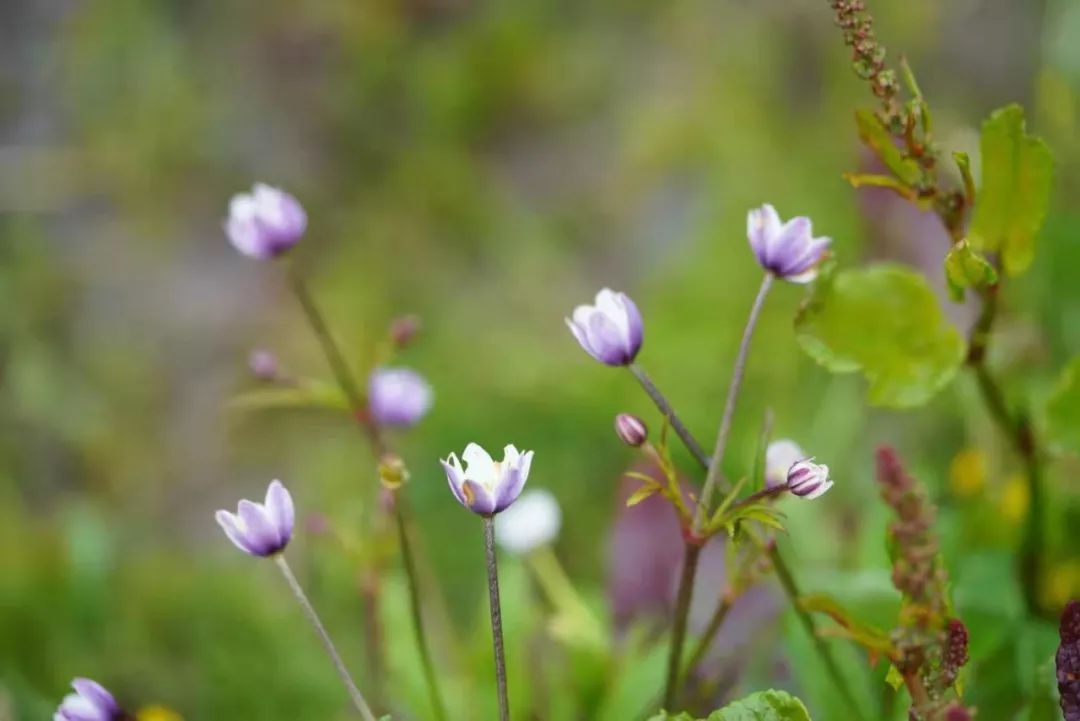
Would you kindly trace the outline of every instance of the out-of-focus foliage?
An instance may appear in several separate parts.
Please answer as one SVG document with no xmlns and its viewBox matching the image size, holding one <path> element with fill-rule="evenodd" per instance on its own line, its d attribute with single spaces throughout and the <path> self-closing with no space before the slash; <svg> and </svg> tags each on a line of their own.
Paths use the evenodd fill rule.
<svg viewBox="0 0 1080 721">
<path fill-rule="evenodd" d="M 909 407 L 923 404 L 952 379 L 964 357 L 965 343 L 955 328 L 947 321 L 931 288 L 922 276 L 902 266 L 880 265 L 864 269 L 835 271 L 820 279 L 799 313 L 795 324 L 799 342 L 806 351 L 823 365 L 834 372 L 862 372 L 869 382 L 869 399 L 872 404 L 894 407 Z"/>
<path fill-rule="evenodd" d="M 530 484 L 552 488 L 564 507 L 565 526 L 555 551 L 592 615 L 610 627 L 604 595 L 620 476 L 636 459 L 610 432 L 615 412 L 637 412 L 655 429 L 660 419 L 628 375 L 595 365 L 574 343 L 561 319 L 603 285 L 629 292 L 642 309 L 647 329 L 640 359 L 702 440 L 713 437 L 741 325 L 761 275 L 745 242 L 745 210 L 771 201 L 783 215 L 805 214 L 829 237 L 842 274 L 865 275 L 864 261 L 899 261 L 932 279 L 912 293 L 918 309 L 967 333 L 973 309 L 948 302 L 936 222 L 880 188 L 851 189 L 842 174 L 865 163 L 852 110 L 868 102 L 822 0 L 747 3 L 740 0 L 493 2 L 470 0 L 94 0 L 85 2 L 14 0 L 0 23 L 0 553 L 0 719 L 49 719 L 73 675 L 94 676 L 134 708 L 160 704 L 187 719 L 347 719 L 346 699 L 318 645 L 271 567 L 236 553 L 211 516 L 279 476 L 291 485 L 301 519 L 289 556 L 364 689 L 378 680 L 365 654 L 367 568 L 379 564 L 384 599 L 374 614 L 386 644 L 381 699 L 397 718 L 430 718 L 391 529 L 380 527 L 374 460 L 327 388 L 331 377 L 278 269 L 238 258 L 220 229 L 229 196 L 260 179 L 292 190 L 308 208 L 311 230 L 294 254 L 356 370 L 380 364 L 390 318 L 417 312 L 424 329 L 397 361 L 422 370 L 436 389 L 433 413 L 395 443 L 411 469 L 411 500 L 437 660 L 453 719 L 494 718 L 480 528 L 450 497 L 436 459 L 470 441 L 531 447 L 537 454 Z M 791 324 L 804 289 L 782 284 L 769 297 L 753 347 L 724 471 L 733 479 L 751 473 L 765 407 L 773 409 L 776 435 L 792 437 L 830 467 L 837 486 L 817 503 L 784 502 L 787 550 L 804 590 L 840 598 L 856 617 L 885 629 L 899 609 L 882 535 L 888 518 L 872 487 L 871 448 L 885 440 L 897 446 L 930 488 L 957 613 L 970 627 L 972 662 L 962 682 L 980 721 L 1041 720 L 1053 705 L 1053 630 L 1025 615 L 1014 558 L 1030 503 L 1021 467 L 982 409 L 971 377 L 912 383 L 924 405 L 905 414 L 867 407 L 867 383 L 855 374 L 833 376 L 801 353 Z M 1022 100 L 1028 128 L 1054 151 L 1054 183 L 1034 261 L 1006 292 L 990 359 L 1014 397 L 1050 401 L 1042 431 L 1075 448 L 1069 391 L 1055 395 L 1062 369 L 1080 350 L 1080 212 L 1080 9 L 1070 0 L 1023 3 L 871 0 L 882 41 L 916 67 L 943 146 L 970 154 L 974 178 L 984 178 L 978 128 L 992 108 Z M 643 618 L 609 653 L 559 640 L 550 606 L 527 564 L 508 557 L 501 568 L 514 717 L 623 721 L 646 714 L 661 687 L 665 650 L 657 619 Z M 708 710 L 760 688 L 784 687 L 801 697 L 816 719 L 846 719 L 802 629 L 788 610 L 775 622 L 739 625 L 748 639 Z M 1051 609 L 1080 594 L 1080 562 L 1072 532 L 1080 520 L 1077 458 L 1046 458 L 1046 550 L 1040 599 Z M 830 640 L 860 705 L 875 719 L 903 720 L 904 703 L 884 689 L 887 670 L 844 641 Z M 252 346 L 272 348 L 302 392 L 268 393 L 245 373 Z M 942 324 L 929 377 L 957 358 Z M 735 646 L 724 643 L 717 668 L 731 668 Z M 673 460 L 689 475 L 695 466 L 678 450 Z"/>
</svg>

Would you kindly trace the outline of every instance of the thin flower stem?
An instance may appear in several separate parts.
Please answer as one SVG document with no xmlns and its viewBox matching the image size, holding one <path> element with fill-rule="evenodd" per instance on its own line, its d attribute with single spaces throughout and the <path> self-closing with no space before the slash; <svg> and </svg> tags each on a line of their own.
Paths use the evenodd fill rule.
<svg viewBox="0 0 1080 721">
<path fill-rule="evenodd" d="M 679 685 L 684 685 L 689 676 L 704 658 L 722 627 L 731 608 L 735 597 L 734 593 L 728 591 L 721 599 L 714 612 L 704 633 L 700 636 L 694 649 L 681 674 Z"/>
<path fill-rule="evenodd" d="M 499 712 L 499 721 L 509 721 L 510 717 L 507 687 L 507 680 L 502 625 L 501 608 L 499 592 L 494 520 L 493 516 L 483 516 L 486 564 L 489 595 L 489 607 L 491 620 Z"/>
<path fill-rule="evenodd" d="M 818 634 L 814 621 L 808 612 L 799 603 L 800 593 L 797 583 L 778 549 L 774 546 L 770 551 L 770 558 L 779 581 L 793 608 L 810 638 L 833 684 L 840 693 L 852 718 L 860 721 L 865 718 L 862 711 L 851 692 L 836 661 L 831 649 L 823 638 Z"/>
<path fill-rule="evenodd" d="M 694 531 L 699 532 L 705 517 L 709 510 L 713 492 L 721 476 L 721 468 L 735 408 L 745 373 L 745 367 L 751 340 L 767 295 L 771 287 L 774 277 L 772 273 L 765 273 L 750 311 L 737 354 L 714 450 L 711 460 L 706 465 L 708 470 L 695 516 Z"/>
<path fill-rule="evenodd" d="M 676 414 L 673 408 L 666 398 L 640 365 L 635 363 L 628 367 L 653 402 L 670 423 L 672 428 L 689 451 L 701 465 L 708 467 L 708 456 L 694 437 Z"/>
<path fill-rule="evenodd" d="M 403 508 L 404 499 L 399 493 L 394 504 L 395 508 L 394 512 L 398 534 L 399 544 L 408 583 L 410 607 L 416 640 L 421 659 L 423 670 L 435 716 L 440 721 L 446 721 L 447 717 L 445 704 L 434 668 L 424 624 L 420 600 L 419 579 L 411 547 L 407 525 Z"/>
<path fill-rule="evenodd" d="M 684 547 L 684 554 L 674 613 L 672 634 L 667 665 L 667 673 L 663 703 L 664 711 L 675 711 L 680 678 L 680 670 L 694 583 L 702 546 L 688 541 Z"/>
<path fill-rule="evenodd" d="M 1029 495 L 1029 511 L 1025 524 L 1017 566 L 1017 570 L 1027 610 L 1033 614 L 1039 611 L 1038 591 L 1041 585 L 1041 562 L 1043 557 L 1045 502 L 1042 490 L 1042 473 L 1040 447 L 1030 422 L 1024 412 L 1013 413 L 1009 408 L 999 381 L 993 376 L 986 362 L 991 335 L 997 315 L 1000 283 L 981 291 L 982 310 L 970 335 L 967 361 L 975 376 L 983 402 L 993 420 L 1023 462 Z"/>
<path fill-rule="evenodd" d="M 308 288 L 303 277 L 294 264 L 290 263 L 288 267 L 288 276 L 291 287 L 304 313 L 309 325 L 317 338 L 337 383 L 345 396 L 354 418 L 363 425 L 376 456 L 382 456 L 387 450 L 378 427 L 375 423 L 364 420 L 366 414 L 364 398 L 324 318 Z"/>
<path fill-rule="evenodd" d="M 279 554 L 273 558 L 307 618 L 316 631 L 348 692 L 353 703 L 365 721 L 377 721 L 375 716 L 352 679 L 332 640 L 285 559 L 283 555 Z"/>
</svg>

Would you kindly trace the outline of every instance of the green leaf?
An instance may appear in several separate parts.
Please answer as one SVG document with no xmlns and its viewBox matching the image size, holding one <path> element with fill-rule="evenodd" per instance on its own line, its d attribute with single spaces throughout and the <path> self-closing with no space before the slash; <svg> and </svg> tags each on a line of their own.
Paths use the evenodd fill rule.
<svg viewBox="0 0 1080 721">
<path fill-rule="evenodd" d="M 855 114 L 858 131 L 863 142 L 868 145 L 904 186 L 914 186 L 920 178 L 920 169 L 914 161 L 905 157 L 889 132 L 882 124 L 873 111 L 866 109 L 858 109 Z"/>
<path fill-rule="evenodd" d="M 893 651 L 893 645 L 887 632 L 852 618 L 848 610 L 828 594 L 808 594 L 799 598 L 799 606 L 809 612 L 823 613 L 829 616 L 844 629 L 844 635 L 862 646 L 872 653 L 889 656 Z"/>
<path fill-rule="evenodd" d="M 905 683 L 903 676 L 895 664 L 890 663 L 888 671 L 885 680 L 892 688 L 895 691 L 899 690 Z"/>
<path fill-rule="evenodd" d="M 1080 455 L 1080 355 L 1071 360 L 1064 370 L 1051 397 L 1048 401 L 1046 409 L 1046 423 L 1049 440 L 1055 447 Z"/>
<path fill-rule="evenodd" d="M 800 700 L 783 691 L 769 690 L 755 693 L 743 699 L 732 703 L 702 719 L 697 719 L 686 713 L 671 715 L 663 712 L 652 717 L 649 721 L 811 721 L 807 709 Z"/>
<path fill-rule="evenodd" d="M 969 242 L 965 239 L 954 245 L 945 257 L 944 266 L 951 297 L 958 302 L 963 302 L 965 288 L 977 288 L 990 286 L 997 282 L 999 276 L 993 265 L 981 255 L 972 250 Z"/>
<path fill-rule="evenodd" d="M 1041 139 L 1026 133 L 1023 107 L 1011 105 L 993 112 L 983 126 L 981 140 L 982 183 L 976 204 L 969 236 L 973 246 L 983 251 L 1000 253 L 1004 270 L 1009 276 L 1025 271 L 1033 259 L 1035 238 L 1043 222 L 1048 206 L 1052 182 L 1053 162 L 1049 149 Z"/>
<path fill-rule="evenodd" d="M 911 201 L 917 201 L 918 197 L 916 192 L 909 186 L 894 176 L 876 174 L 844 173 L 843 177 L 853 188 L 868 187 L 878 187 L 892 190 L 905 199 Z"/>
<path fill-rule="evenodd" d="M 976 198 L 975 183 L 972 174 L 970 157 L 968 153 L 959 151 L 953 151 L 952 156 L 956 164 L 961 175 L 965 190 L 965 194 L 968 200 L 972 201 Z"/>
<path fill-rule="evenodd" d="M 923 405 L 951 380 L 965 356 L 965 342 L 959 333 L 945 318 L 931 288 L 920 274 L 900 265 L 882 264 L 864 269 L 838 271 L 828 270 L 820 276 L 808 298 L 800 309 L 795 322 L 797 338 L 804 351 L 832 372 L 843 373 L 861 371 L 870 384 L 869 399 L 873 405 L 901 408 Z"/>
<path fill-rule="evenodd" d="M 632 507 L 637 505 L 661 490 L 660 485 L 645 485 L 639 488 L 627 499 L 626 504 L 627 507 Z"/>
</svg>

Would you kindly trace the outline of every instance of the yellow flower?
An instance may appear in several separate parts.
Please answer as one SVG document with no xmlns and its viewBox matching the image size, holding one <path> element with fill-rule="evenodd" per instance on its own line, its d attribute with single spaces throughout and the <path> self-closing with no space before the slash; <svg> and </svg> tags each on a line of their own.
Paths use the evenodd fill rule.
<svg viewBox="0 0 1080 721">
<path fill-rule="evenodd" d="M 1047 608 L 1062 608 L 1069 600 L 1080 596 L 1080 561 L 1070 561 L 1052 566 L 1046 576 L 1041 590 L 1042 602 Z"/>
<path fill-rule="evenodd" d="M 985 486 L 987 474 L 985 454 L 976 448 L 969 448 L 959 452 L 952 460 L 949 474 L 951 491 L 957 498 L 970 498 L 981 492 Z"/>
<path fill-rule="evenodd" d="M 1027 513 L 1030 499 L 1028 485 L 1024 474 L 1017 473 L 1009 477 L 1005 482 L 998 505 L 999 512 L 1006 521 L 1015 524 L 1023 520 Z"/>
<path fill-rule="evenodd" d="M 174 711 L 163 706 L 148 706 L 140 710 L 136 715 L 137 721 L 183 721 L 181 716 Z"/>
</svg>

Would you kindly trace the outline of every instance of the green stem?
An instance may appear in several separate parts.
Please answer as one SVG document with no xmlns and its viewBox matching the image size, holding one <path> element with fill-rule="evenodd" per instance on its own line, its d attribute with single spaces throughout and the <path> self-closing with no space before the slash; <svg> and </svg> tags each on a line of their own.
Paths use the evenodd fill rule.
<svg viewBox="0 0 1080 721">
<path fill-rule="evenodd" d="M 314 628 L 344 685 L 353 703 L 365 721 L 376 721 L 376 718 L 352 678 L 326 629 L 291 570 L 283 555 L 274 556 L 275 562 L 285 579 L 308 620 Z"/>
<path fill-rule="evenodd" d="M 1008 440 L 1023 463 L 1029 498 L 1029 507 L 1017 562 L 1017 573 L 1028 612 L 1036 615 L 1039 611 L 1039 590 L 1041 586 L 1041 568 L 1044 540 L 1045 499 L 1043 493 L 1041 458 L 1039 444 L 1027 415 L 1022 411 L 1015 414 L 1010 410 L 1000 383 L 989 370 L 986 360 L 992 330 L 997 314 L 1000 285 L 994 285 L 981 292 L 983 304 L 982 311 L 973 329 L 969 342 L 968 364 L 974 373 L 983 402 L 1000 431 Z"/>
<path fill-rule="evenodd" d="M 827 673 L 846 704 L 852 719 L 857 719 L 861 721 L 864 717 L 860 708 L 845 680 L 828 644 L 817 632 L 814 621 L 806 610 L 799 604 L 800 591 L 792 574 L 777 548 L 773 547 L 770 551 L 770 558 L 779 581 L 792 607 L 810 638 L 820 658 Z"/>
<path fill-rule="evenodd" d="M 293 263 L 288 264 L 288 276 L 290 285 L 320 346 L 338 385 L 345 396 L 354 418 L 362 424 L 377 457 L 381 457 L 387 450 L 378 427 L 374 422 L 366 419 L 366 403 L 349 367 L 324 318 L 308 288 L 304 279 Z"/>
<path fill-rule="evenodd" d="M 702 546 L 687 540 L 684 549 L 684 555 L 674 612 L 672 634 L 667 665 L 667 673 L 663 703 L 664 711 L 675 712 L 680 676 L 680 667 L 695 579 Z"/>
<path fill-rule="evenodd" d="M 438 721 L 446 721 L 447 717 L 445 703 L 441 693 L 430 650 L 430 646 L 426 635 L 420 599 L 419 579 L 414 560 L 403 506 L 404 499 L 399 492 L 394 499 L 395 515 L 399 544 L 408 583 L 410 607 L 414 631 L 432 707 Z"/>
<path fill-rule="evenodd" d="M 707 467 L 709 462 L 707 454 L 675 412 L 674 409 L 663 394 L 640 365 L 635 363 L 628 366 L 630 370 L 661 413 L 666 417 L 672 428 L 689 451 L 700 464 Z"/>
<path fill-rule="evenodd" d="M 774 278 L 773 274 L 767 272 L 763 278 L 746 323 L 735 362 L 716 442 L 711 460 L 706 464 L 707 472 L 694 520 L 694 531 L 699 533 L 709 510 L 712 495 L 721 475 L 721 468 L 737 400 L 745 374 L 745 367 L 751 340 L 765 300 Z"/>
<path fill-rule="evenodd" d="M 680 686 L 684 684 L 689 676 L 704 658 L 722 627 L 733 604 L 734 596 L 729 592 L 722 597 L 714 612 L 704 633 L 700 636 L 692 653 L 681 674 Z"/>
<path fill-rule="evenodd" d="M 489 597 L 489 607 L 492 631 L 499 712 L 499 721 L 509 721 L 510 716 L 507 686 L 507 680 L 498 576 L 494 521 L 493 516 L 484 516 L 483 521 Z"/>
<path fill-rule="evenodd" d="M 552 607 L 564 618 L 573 619 L 575 632 L 597 648 L 603 648 L 607 645 L 602 625 L 579 595 L 550 546 L 544 546 L 531 552 L 526 559 L 532 570 L 534 575 Z"/>
</svg>

